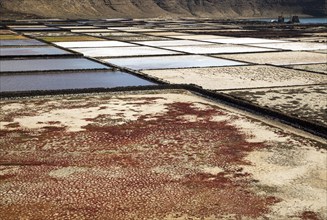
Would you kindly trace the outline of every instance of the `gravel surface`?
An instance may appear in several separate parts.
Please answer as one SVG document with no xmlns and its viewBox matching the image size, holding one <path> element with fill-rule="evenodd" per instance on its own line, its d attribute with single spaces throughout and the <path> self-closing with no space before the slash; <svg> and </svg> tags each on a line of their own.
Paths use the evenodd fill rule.
<svg viewBox="0 0 327 220">
<path fill-rule="evenodd" d="M 288 88 L 268 89 L 253 90 L 241 91 L 231 91 L 226 93 L 246 100 L 259 105 L 262 106 L 277 110 L 284 113 L 306 120 L 326 126 L 327 126 L 327 85 L 308 86 Z"/>
<path fill-rule="evenodd" d="M 327 63 L 323 64 L 318 64 L 302 65 L 296 65 L 290 66 L 295 69 L 307 70 L 316 72 L 323 73 L 327 74 Z"/>
</svg>

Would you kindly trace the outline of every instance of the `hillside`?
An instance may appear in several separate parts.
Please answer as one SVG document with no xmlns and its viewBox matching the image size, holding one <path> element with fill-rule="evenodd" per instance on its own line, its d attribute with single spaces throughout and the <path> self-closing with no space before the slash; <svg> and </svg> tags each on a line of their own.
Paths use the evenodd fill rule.
<svg viewBox="0 0 327 220">
<path fill-rule="evenodd" d="M 282 14 L 288 16 L 292 14 L 301 15 L 322 16 L 327 14 L 326 4 L 325 0 L 0 0 L 1 8 L 1 19 L 31 17 L 74 18 L 101 18 L 124 17 L 140 18 L 151 17 L 188 17 L 192 16 L 205 17 L 225 18 L 246 17 L 263 17 L 276 16 Z"/>
</svg>

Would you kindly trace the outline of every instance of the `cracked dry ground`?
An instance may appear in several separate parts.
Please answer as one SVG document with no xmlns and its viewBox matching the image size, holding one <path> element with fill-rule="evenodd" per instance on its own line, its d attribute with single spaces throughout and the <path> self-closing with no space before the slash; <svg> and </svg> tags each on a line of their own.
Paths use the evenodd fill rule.
<svg viewBox="0 0 327 220">
<path fill-rule="evenodd" d="M 259 120 L 232 110 L 187 92 L 176 91 L 154 92 L 143 93 L 125 93 L 53 96 L 3 100 L 1 101 L 0 184 L 0 219 L 267 219 L 323 219 L 327 217 L 326 210 L 326 143 L 308 139 L 269 125 Z"/>
</svg>

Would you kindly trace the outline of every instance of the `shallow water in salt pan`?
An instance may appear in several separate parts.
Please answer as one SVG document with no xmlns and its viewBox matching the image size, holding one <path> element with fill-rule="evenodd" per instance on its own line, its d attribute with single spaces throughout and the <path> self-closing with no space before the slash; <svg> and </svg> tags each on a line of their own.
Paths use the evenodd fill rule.
<svg viewBox="0 0 327 220">
<path fill-rule="evenodd" d="M 32 39 L 25 39 L 23 40 L 0 40 L 0 46 L 33 46 L 46 45 L 46 44 L 40 41 L 39 41 Z"/>
<path fill-rule="evenodd" d="M 55 47 L 50 47 L 52 46 L 48 47 L 14 47 L 4 48 L 0 48 L 0 57 L 5 56 L 21 56 L 40 55 L 63 55 L 70 54 L 72 53 Z"/>
<path fill-rule="evenodd" d="M 120 58 L 104 59 L 105 62 L 111 63 L 116 65 L 125 67 L 137 70 L 146 69 L 163 69 L 176 68 L 199 67 L 224 66 L 244 65 L 244 63 L 233 61 L 197 55 L 183 55 L 179 56 L 171 56 L 149 57 L 127 58 Z"/>
<path fill-rule="evenodd" d="M 0 92 L 21 91 L 44 90 L 76 89 L 95 88 L 112 88 L 126 86 L 137 86 L 154 85 L 154 83 L 145 80 L 129 74 L 124 72 L 116 71 L 89 71 L 87 72 L 69 72 L 63 73 L 57 72 L 37 74 L 38 73 L 30 74 L 6 75 L 0 75 Z"/>
<path fill-rule="evenodd" d="M 62 47 L 73 48 L 86 48 L 103 47 L 107 47 L 126 46 L 137 46 L 135 45 L 123 42 L 115 41 L 77 41 L 75 42 L 62 42 L 54 43 L 57 45 Z"/>
<path fill-rule="evenodd" d="M 67 59 L 36 59 L 14 60 L 0 60 L 1 72 L 16 72 L 37 71 L 60 70 L 89 69 L 104 69 L 108 68 L 108 67 L 90 60 L 83 58 L 71 58 Z"/>
<path fill-rule="evenodd" d="M 178 54 L 178 52 L 175 52 L 167 50 L 148 47 L 142 46 L 136 47 L 132 46 L 134 47 L 125 47 L 117 48 L 119 47 L 97 48 L 79 48 L 73 49 L 77 52 L 84 54 L 85 56 L 98 57 L 113 57 L 142 56 L 159 55 Z"/>
<path fill-rule="evenodd" d="M 221 54 L 240 53 L 261 52 L 270 51 L 274 51 L 274 49 L 264 48 L 245 46 L 237 45 L 218 44 L 214 45 L 204 45 L 182 46 L 166 47 L 162 47 L 166 49 L 172 50 L 189 53 L 198 54 Z"/>
</svg>

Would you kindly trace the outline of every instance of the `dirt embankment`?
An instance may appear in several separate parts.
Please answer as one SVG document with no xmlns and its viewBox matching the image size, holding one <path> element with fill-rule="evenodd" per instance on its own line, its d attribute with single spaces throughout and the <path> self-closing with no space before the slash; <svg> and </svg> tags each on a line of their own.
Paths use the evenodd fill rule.
<svg viewBox="0 0 327 220">
<path fill-rule="evenodd" d="M 248 17 L 263 17 L 276 16 L 282 14 L 286 16 L 293 14 L 302 15 L 323 16 L 327 14 L 326 4 L 325 0 L 13 0 L 0 0 L 0 5 L 1 19 L 29 17 L 34 17 L 79 18 L 102 18 L 125 17 L 137 18 L 154 17 L 187 17 L 191 16 L 223 18 Z"/>
</svg>

